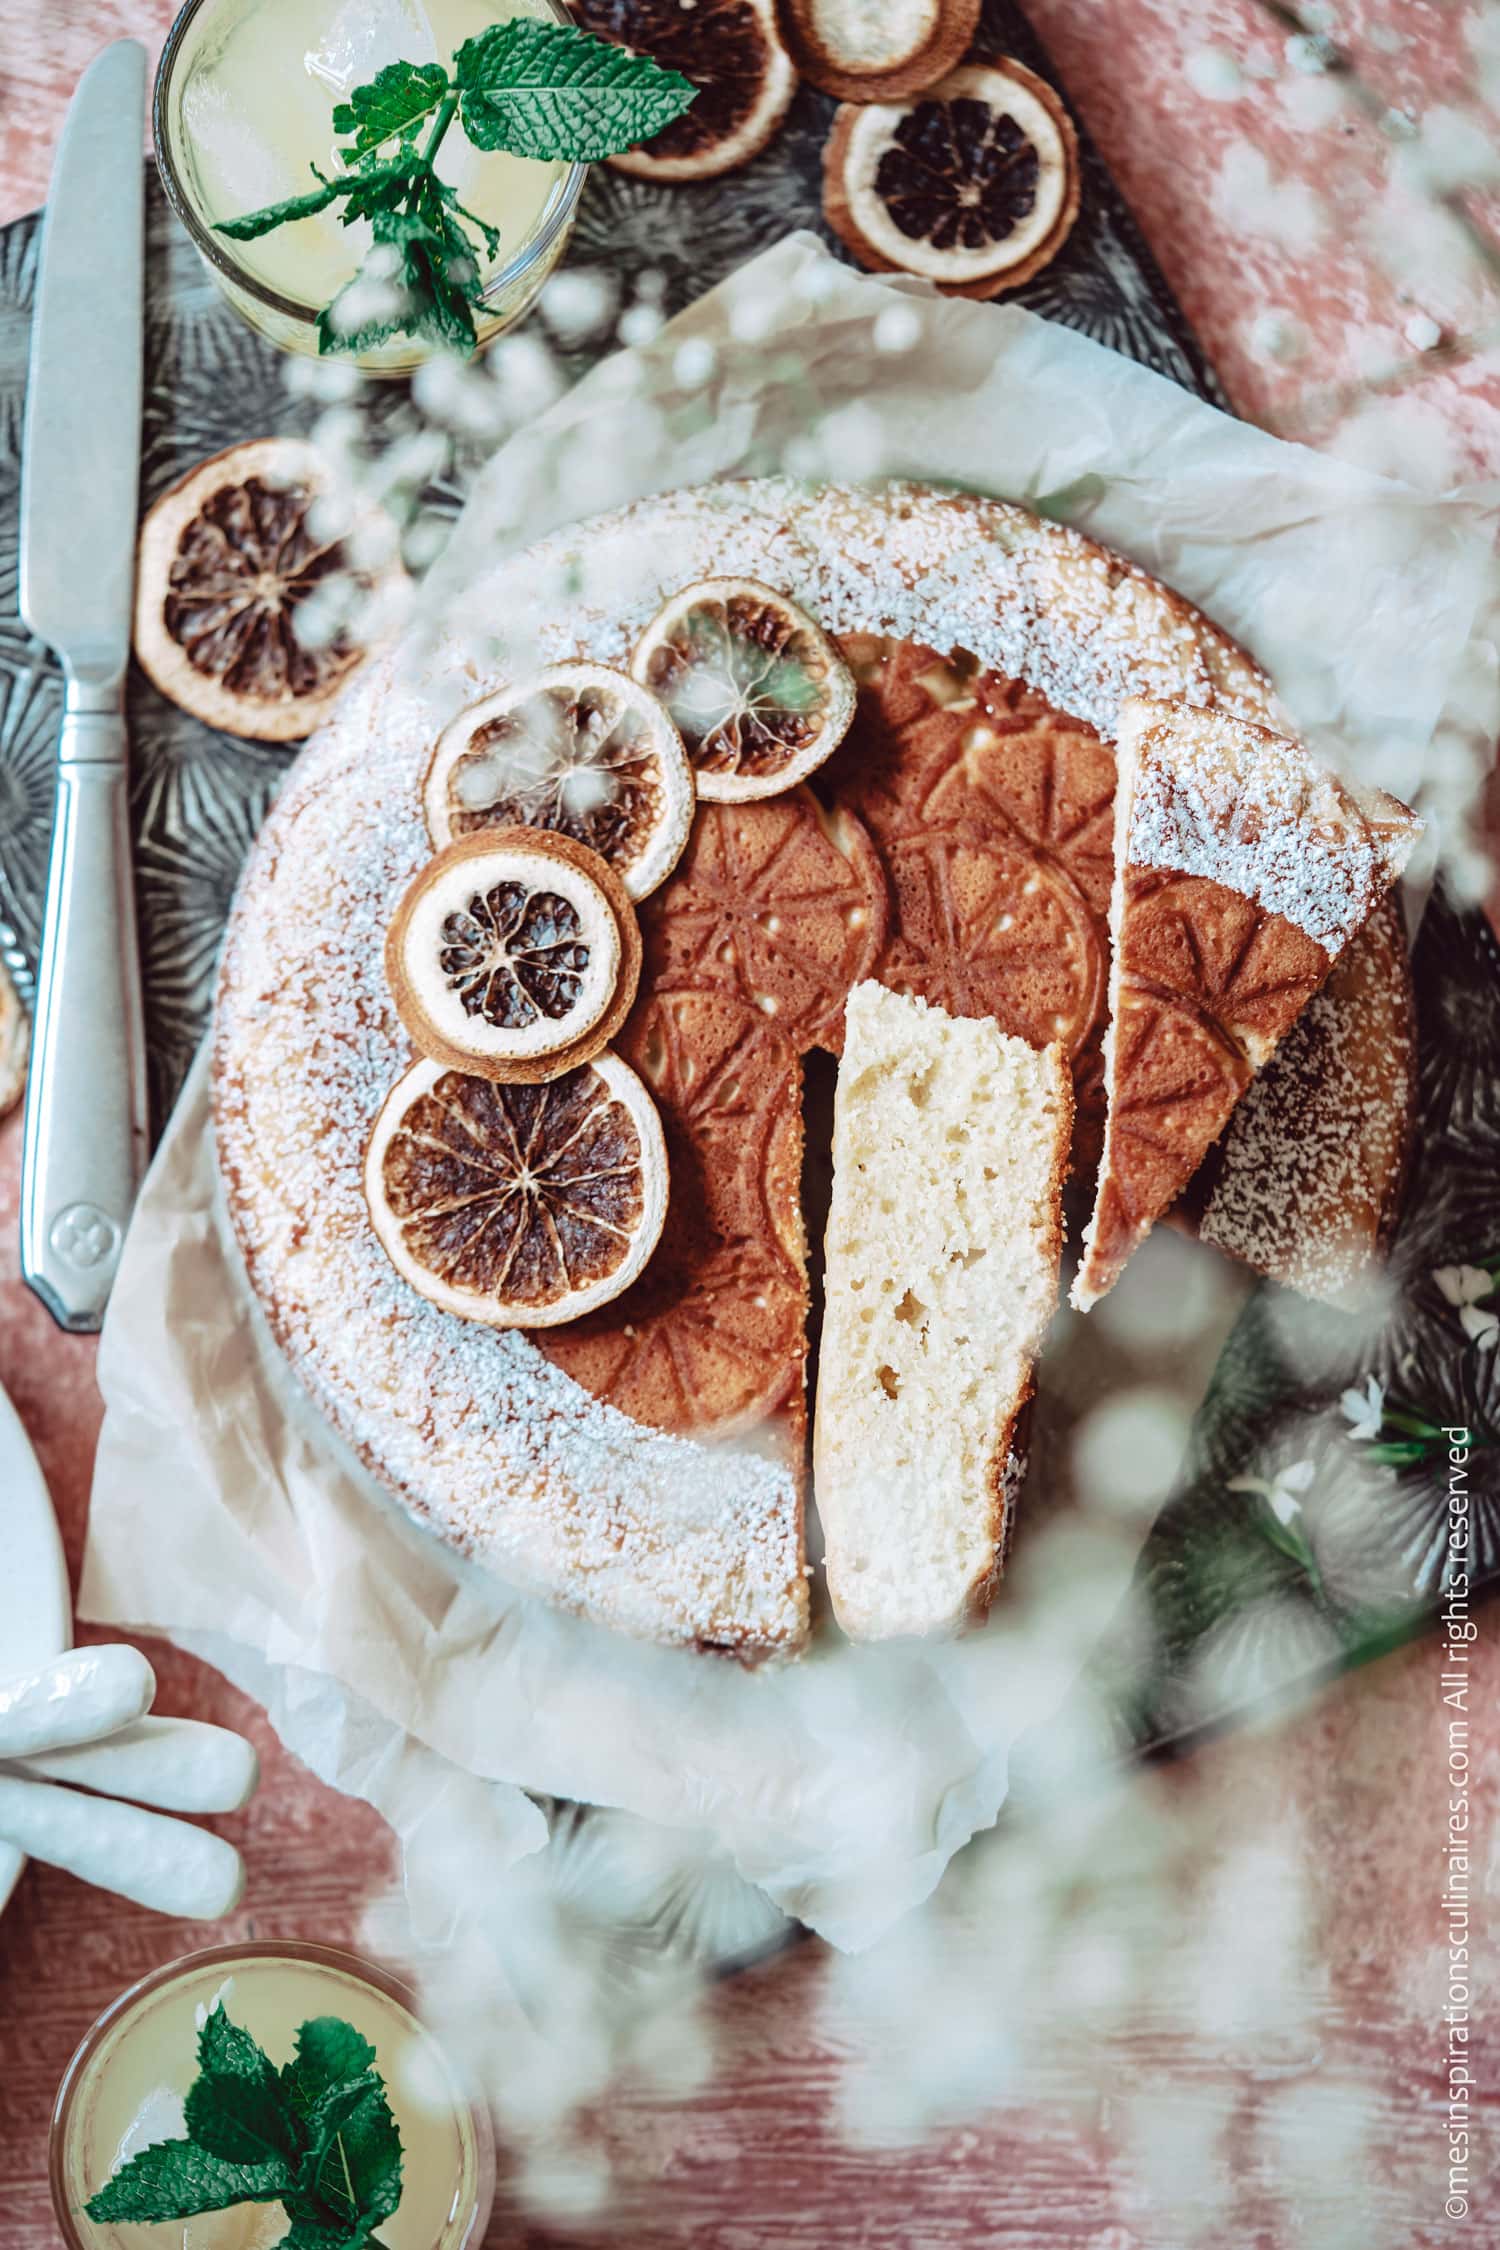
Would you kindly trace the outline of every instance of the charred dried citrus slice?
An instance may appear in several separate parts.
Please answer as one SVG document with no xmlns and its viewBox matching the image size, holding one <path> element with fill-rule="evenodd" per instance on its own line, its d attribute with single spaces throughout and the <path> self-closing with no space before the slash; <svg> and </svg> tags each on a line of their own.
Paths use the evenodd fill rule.
<svg viewBox="0 0 1500 2250">
<path fill-rule="evenodd" d="M 430 834 L 437 846 L 485 828 L 521 826 L 566 834 L 607 860 L 635 900 L 650 894 L 670 873 L 687 841 L 695 806 L 693 777 L 680 736 L 662 706 L 627 675 L 601 665 L 578 662 L 556 665 L 488 697 L 461 713 L 441 734 L 426 780 L 423 804 Z"/>
<path fill-rule="evenodd" d="M 398 1011 L 418 1051 L 450 1067 L 508 1081 L 554 1078 L 606 1046 L 634 1003 L 642 948 L 633 910 L 620 882 L 600 858 L 570 838 L 516 827 L 463 838 L 436 856 L 408 886 L 387 933 L 386 970 Z"/>
<path fill-rule="evenodd" d="M 1023 65 L 1010 61 L 966 65 L 906 102 L 841 106 L 824 153 L 824 212 L 830 226 L 867 269 L 921 274 L 949 293 L 986 299 L 1030 279 L 1058 253 L 1078 214 L 1080 187 L 1076 134 L 1056 93 Z"/>
<path fill-rule="evenodd" d="M 805 778 L 831 754 L 847 731 L 857 700 L 854 678 L 831 639 L 795 602 L 752 579 L 704 579 L 671 598 L 648 628 L 631 657 L 633 676 L 663 702 L 683 737 L 701 799 L 739 802 L 771 796 Z"/>
<path fill-rule="evenodd" d="M 785 117 L 797 85 L 797 75 L 777 32 L 773 0 L 697 0 L 689 7 L 680 0 L 573 0 L 572 16 L 586 30 L 683 73 L 700 90 L 688 110 L 644 144 L 609 160 L 614 169 L 650 180 L 673 181 L 714 178 L 747 162 L 766 146 Z"/>
<path fill-rule="evenodd" d="M 844 1001 L 851 986 L 871 973 L 888 929 L 888 893 L 879 858 L 860 822 L 844 810 L 826 814 L 805 788 L 799 788 L 767 802 L 703 806 L 678 871 L 647 906 L 641 930 L 654 980 L 730 990 L 769 1020 L 791 1046 L 840 1044 Z"/>
<path fill-rule="evenodd" d="M 577 1318 L 621 1293 L 638 1277 L 659 1240 L 667 1204 L 668 1161 L 659 1119 L 648 1092 L 629 1067 L 607 1051 L 556 1080 L 540 1085 L 499 1084 L 423 1058 L 393 1087 L 376 1121 L 365 1160 L 365 1195 L 376 1234 L 399 1272 L 425 1298 L 460 1317 L 497 1326 L 548 1326 Z"/>
<path fill-rule="evenodd" d="M 363 537 L 377 522 L 361 527 L 359 567 L 355 568 L 342 538 L 330 535 L 318 516 L 329 505 L 326 474 L 315 447 L 292 439 L 265 439 L 237 446 L 203 463 L 156 501 L 146 516 L 140 535 L 134 643 L 142 667 L 163 695 L 210 726 L 251 740 L 299 740 L 320 725 L 367 652 L 354 627 L 338 622 L 345 604 L 332 601 L 338 584 L 368 611 L 375 586 L 367 555 L 382 542 Z M 400 577 L 391 532 L 391 561 L 377 573 L 381 583 Z"/>
</svg>

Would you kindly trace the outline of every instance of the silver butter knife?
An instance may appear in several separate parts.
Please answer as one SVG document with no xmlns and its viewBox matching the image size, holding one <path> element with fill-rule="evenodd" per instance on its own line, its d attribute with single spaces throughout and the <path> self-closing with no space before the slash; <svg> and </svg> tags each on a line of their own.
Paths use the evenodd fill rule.
<svg viewBox="0 0 1500 2250">
<path fill-rule="evenodd" d="M 57 651 L 66 679 L 56 798 L 26 1107 L 21 1210 L 21 1272 L 62 1327 L 79 1332 L 99 1329 L 146 1155 L 147 1118 L 140 982 L 127 810 L 128 754 L 124 704 L 134 578 L 142 397 L 145 49 L 132 40 L 107 47 L 84 74 L 67 112 L 46 207 L 32 336 L 23 455 L 19 610 L 30 630 Z"/>
</svg>

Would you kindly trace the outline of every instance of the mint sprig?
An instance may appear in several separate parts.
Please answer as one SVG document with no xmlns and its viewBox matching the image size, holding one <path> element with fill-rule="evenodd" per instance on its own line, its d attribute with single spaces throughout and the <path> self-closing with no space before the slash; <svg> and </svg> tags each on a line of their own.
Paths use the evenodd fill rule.
<svg viewBox="0 0 1500 2250">
<path fill-rule="evenodd" d="M 457 51 L 454 64 L 462 128 L 477 148 L 533 158 L 588 162 L 602 160 L 647 139 L 684 110 L 697 93 L 690 81 L 642 56 L 570 26 L 518 18 L 470 38 Z"/>
<path fill-rule="evenodd" d="M 319 348 L 324 353 L 362 351 L 403 333 L 468 355 L 477 345 L 474 308 L 483 298 L 483 263 L 500 249 L 498 231 L 464 207 L 435 171 L 436 154 L 455 121 L 476 149 L 544 161 L 593 163 L 652 137 L 686 110 L 698 91 L 684 75 L 570 25 L 520 18 L 490 27 L 458 47 L 450 67 L 394 60 L 332 110 L 340 170 L 325 174 L 311 164 L 316 187 L 216 226 L 229 239 L 246 242 L 339 205 L 342 224 L 369 221 L 379 255 L 318 316 Z"/>
<path fill-rule="evenodd" d="M 294 2058 L 278 2070 L 249 2032 L 233 2023 L 220 2003 L 209 2016 L 198 2037 L 198 2074 L 185 2100 L 186 2139 L 151 2144 L 122 2166 L 84 2207 L 100 2223 L 155 2223 L 253 2203 L 282 2202 L 290 2226 L 278 2250 L 380 2250 L 375 2229 L 397 2209 L 402 2191 L 402 2147 L 374 2049 L 352 2026 L 336 2018 L 311 2019 L 298 2032 Z"/>
</svg>

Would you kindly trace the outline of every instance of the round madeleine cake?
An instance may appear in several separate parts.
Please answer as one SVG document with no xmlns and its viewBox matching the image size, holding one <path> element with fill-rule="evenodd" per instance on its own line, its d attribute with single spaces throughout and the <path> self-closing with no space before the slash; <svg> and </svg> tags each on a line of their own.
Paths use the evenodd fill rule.
<svg viewBox="0 0 1500 2250">
<path fill-rule="evenodd" d="M 507 1581 L 640 1637 L 757 1657 L 796 1652 L 809 1631 L 802 1509 L 809 1284 L 803 1215 L 803 1057 L 840 1046 L 845 995 L 867 977 L 1070 1055 L 1078 1107 L 1074 1169 L 1090 1169 L 1100 1149 L 1116 720 L 1128 696 L 1176 699 L 1276 725 L 1270 685 L 1234 643 L 1174 593 L 1080 535 L 1001 502 L 901 485 L 865 492 L 771 479 L 673 492 L 570 528 L 489 570 L 434 638 L 371 664 L 299 759 L 247 865 L 224 950 L 214 1040 L 214 1116 L 225 1203 L 251 1286 L 289 1363 L 340 1434 L 420 1522 Z M 664 1226 L 644 1270 L 607 1303 L 580 1286 L 581 1318 L 528 1330 L 467 1319 L 413 1286 L 382 1246 L 365 1196 L 366 1152 L 388 1096 L 416 1060 L 383 967 L 388 926 L 449 820 L 433 789 L 452 767 L 455 717 L 545 664 L 606 665 L 626 674 L 643 633 L 681 590 L 710 579 L 770 588 L 832 638 L 858 689 L 852 724 L 829 758 L 775 795 L 699 802 L 682 856 L 637 908 L 643 957 L 637 996 L 609 1051 L 648 1089 L 660 1115 L 669 1183 Z M 1274 1154 L 1277 1133 L 1306 1134 L 1306 1105 L 1257 1110 L 1254 1085 L 1237 1111 L 1283 1198 L 1277 1244 L 1329 1227 L 1320 1180 Z M 1395 1195 L 1410 1071 L 1391 1069 L 1371 1129 L 1372 1162 Z M 1405 954 L 1381 940 L 1378 976 L 1345 976 L 1328 1006 L 1404 1010 Z M 1384 1184 L 1358 1242 L 1341 1221 L 1340 1259 L 1366 1257 L 1391 1216 Z M 541 1088 L 525 1115 L 563 1113 Z"/>
</svg>

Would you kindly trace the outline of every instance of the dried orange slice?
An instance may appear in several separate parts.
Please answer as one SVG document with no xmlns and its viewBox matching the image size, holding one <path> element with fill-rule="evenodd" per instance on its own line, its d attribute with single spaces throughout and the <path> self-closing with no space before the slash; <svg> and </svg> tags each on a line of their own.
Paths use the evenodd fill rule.
<svg viewBox="0 0 1500 2250">
<path fill-rule="evenodd" d="M 518 826 L 555 831 L 589 847 L 612 866 L 632 898 L 644 898 L 670 874 L 687 841 L 695 806 L 694 781 L 681 738 L 662 706 L 625 673 L 582 661 L 555 665 L 466 709 L 443 731 L 424 784 L 424 810 L 430 834 L 438 846 L 484 828 Z"/>
<path fill-rule="evenodd" d="M 365 1194 L 375 1232 L 396 1268 L 424 1298 L 461 1317 L 495 1326 L 550 1326 L 578 1318 L 624 1291 L 641 1273 L 658 1242 L 667 1207 L 668 1159 L 656 1108 L 639 1078 L 616 1055 L 606 1053 L 542 1085 L 499 1084 L 423 1058 L 392 1089 L 376 1120 L 365 1159 Z"/>
<path fill-rule="evenodd" d="M 647 142 L 609 160 L 613 169 L 645 179 L 676 181 L 715 178 L 746 163 L 767 145 L 785 117 L 797 87 L 797 74 L 778 33 L 773 0 L 643 0 L 572 0 L 572 15 L 582 28 L 684 74 L 699 90 L 690 107 Z"/>
<path fill-rule="evenodd" d="M 648 628 L 631 657 L 632 675 L 664 703 L 684 740 L 701 799 L 740 802 L 774 795 L 803 779 L 830 756 L 847 731 L 857 702 L 854 677 L 834 644 L 811 617 L 785 596 L 752 579 L 726 578 L 701 581 L 671 598 Z"/>
<path fill-rule="evenodd" d="M 368 650 L 335 608 L 319 619 L 316 599 L 330 600 L 333 580 L 344 579 L 367 609 L 376 586 L 401 578 L 393 528 L 372 517 L 360 527 L 358 568 L 345 545 L 319 522 L 315 502 L 328 503 L 326 470 L 315 447 L 291 438 L 245 442 L 203 463 L 156 501 L 144 520 L 139 545 L 134 640 L 139 662 L 158 690 L 181 708 L 219 730 L 249 739 L 286 742 L 309 735 L 327 715 Z M 372 572 L 368 556 L 385 544 L 391 559 Z"/>
<path fill-rule="evenodd" d="M 988 299 L 1031 278 L 1057 255 L 1080 208 L 1080 177 L 1076 133 L 1056 93 L 1022 64 L 1007 60 L 965 65 L 905 102 L 841 106 L 824 152 L 824 213 L 831 228 L 867 269 L 919 274 L 950 294 Z"/>
<path fill-rule="evenodd" d="M 448 1067 L 510 1081 L 554 1078 L 607 1046 L 634 1001 L 642 955 L 638 925 L 622 884 L 598 856 L 569 838 L 543 831 L 511 828 L 461 838 L 427 864 L 409 886 L 391 923 L 386 942 L 386 972 L 401 1019 L 418 1050 Z"/>
</svg>

